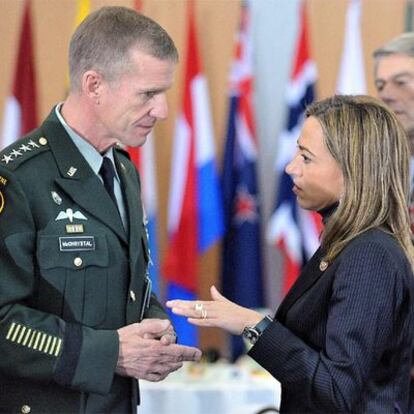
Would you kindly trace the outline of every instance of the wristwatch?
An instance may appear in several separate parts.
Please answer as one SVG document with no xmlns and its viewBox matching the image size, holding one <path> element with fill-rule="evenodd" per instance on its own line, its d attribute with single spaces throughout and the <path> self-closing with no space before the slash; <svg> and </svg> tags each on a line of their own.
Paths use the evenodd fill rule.
<svg viewBox="0 0 414 414">
<path fill-rule="evenodd" d="M 264 331 L 273 321 L 271 317 L 267 315 L 262 319 L 259 323 L 252 327 L 245 327 L 242 334 L 243 338 L 247 340 L 253 345 L 255 344 Z"/>
</svg>

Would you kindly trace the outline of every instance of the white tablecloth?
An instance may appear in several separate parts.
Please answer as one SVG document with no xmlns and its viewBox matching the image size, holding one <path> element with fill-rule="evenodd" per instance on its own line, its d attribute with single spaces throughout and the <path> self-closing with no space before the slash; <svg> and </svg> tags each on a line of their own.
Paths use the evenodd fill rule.
<svg viewBox="0 0 414 414">
<path fill-rule="evenodd" d="M 269 406 L 278 407 L 280 400 L 280 384 L 270 376 L 262 372 L 253 373 L 230 365 L 217 365 L 213 364 L 200 373 L 192 374 L 184 368 L 177 373 L 173 373 L 164 381 L 157 383 L 140 381 L 141 397 L 141 404 L 138 410 L 138 414 L 253 414 L 265 407 Z"/>
</svg>

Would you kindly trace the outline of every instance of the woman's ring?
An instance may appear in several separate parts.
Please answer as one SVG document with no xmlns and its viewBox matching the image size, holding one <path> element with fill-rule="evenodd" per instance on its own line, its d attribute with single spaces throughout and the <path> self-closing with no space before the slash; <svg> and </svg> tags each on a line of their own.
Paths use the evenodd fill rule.
<svg viewBox="0 0 414 414">
<path fill-rule="evenodd" d="M 202 303 L 198 303 L 200 302 L 196 303 L 194 308 L 196 312 L 200 312 L 203 313 L 204 308 Z"/>
<path fill-rule="evenodd" d="M 202 311 L 202 319 L 206 319 L 207 317 L 207 313 L 206 309 L 203 308 Z"/>
</svg>

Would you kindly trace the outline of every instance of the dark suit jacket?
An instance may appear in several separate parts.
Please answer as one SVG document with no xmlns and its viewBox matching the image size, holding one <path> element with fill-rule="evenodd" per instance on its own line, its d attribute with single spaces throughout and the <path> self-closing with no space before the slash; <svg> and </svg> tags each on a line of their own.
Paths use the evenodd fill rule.
<svg viewBox="0 0 414 414">
<path fill-rule="evenodd" d="M 412 270 L 401 248 L 391 236 L 375 228 L 354 239 L 325 271 L 320 271 L 321 251 L 317 252 L 307 265 L 278 310 L 275 321 L 264 332 L 249 354 L 261 365 L 280 381 L 282 386 L 281 413 L 392 413 L 407 412 L 411 354 L 414 335 L 413 324 L 413 307 L 414 291 Z"/>
<path fill-rule="evenodd" d="M 42 126 L 0 153 L 0 412 L 23 412 L 30 407 L 30 413 L 49 412 L 98 412 L 135 411 L 137 402 L 137 385 L 135 381 L 114 375 L 119 346 L 116 328 L 140 321 L 148 260 L 147 240 L 144 226 L 138 173 L 124 152 L 118 149 L 114 150 L 117 169 L 120 176 L 129 224 L 129 232 L 125 231 L 116 207 L 101 183 L 64 130 L 53 110 Z M 167 317 L 159 302 L 152 295 L 150 307 L 145 310 L 145 317 Z"/>
</svg>

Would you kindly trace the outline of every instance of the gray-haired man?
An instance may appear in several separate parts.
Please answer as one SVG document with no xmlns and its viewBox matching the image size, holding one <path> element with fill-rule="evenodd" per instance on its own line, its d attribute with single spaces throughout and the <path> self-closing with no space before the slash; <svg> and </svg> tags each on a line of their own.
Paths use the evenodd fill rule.
<svg viewBox="0 0 414 414">
<path fill-rule="evenodd" d="M 393 111 L 404 127 L 408 137 L 411 151 L 411 182 L 412 190 L 410 204 L 411 228 L 414 232 L 414 140 L 414 32 L 408 32 L 397 36 L 375 50 L 373 54 L 374 60 L 374 70 L 375 84 L 379 98 L 383 100 Z M 414 413 L 414 366 L 412 372 L 410 413 Z"/>
</svg>

